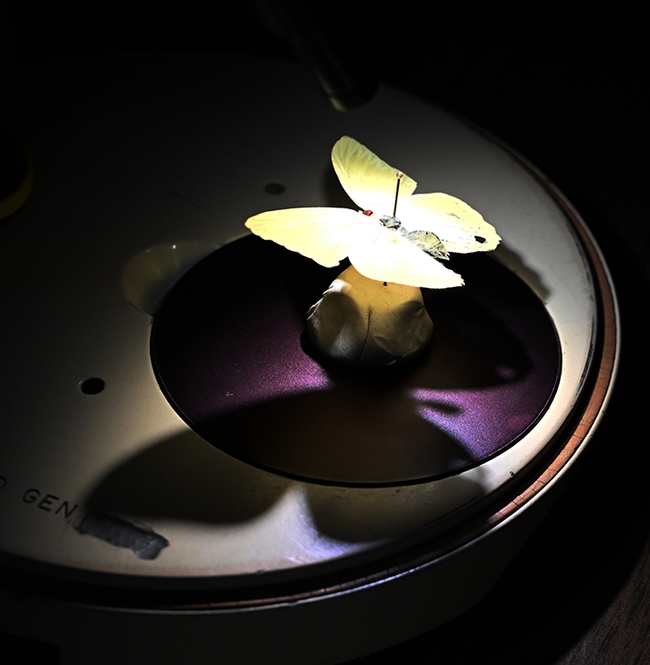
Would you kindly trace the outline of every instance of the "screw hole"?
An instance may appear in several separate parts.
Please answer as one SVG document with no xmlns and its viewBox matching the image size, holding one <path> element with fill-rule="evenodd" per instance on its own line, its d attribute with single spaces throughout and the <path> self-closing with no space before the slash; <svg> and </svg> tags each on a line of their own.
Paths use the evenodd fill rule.
<svg viewBox="0 0 650 665">
<path fill-rule="evenodd" d="M 105 382 L 101 378 L 93 377 L 94 378 L 89 378 L 81 382 L 79 385 L 81 392 L 87 395 L 94 395 L 102 392 L 105 386 Z"/>
<path fill-rule="evenodd" d="M 272 182 L 265 185 L 264 190 L 267 194 L 276 195 L 282 194 L 286 190 L 285 186 L 280 183 Z"/>
</svg>

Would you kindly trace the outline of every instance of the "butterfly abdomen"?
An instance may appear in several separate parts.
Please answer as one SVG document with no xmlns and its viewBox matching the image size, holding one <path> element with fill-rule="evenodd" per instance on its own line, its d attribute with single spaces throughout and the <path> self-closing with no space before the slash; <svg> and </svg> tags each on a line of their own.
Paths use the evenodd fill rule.
<svg viewBox="0 0 650 665">
<path fill-rule="evenodd" d="M 448 254 L 444 245 L 438 236 L 432 232 L 419 230 L 413 231 L 409 231 L 402 226 L 399 226 L 399 233 L 415 245 L 420 249 L 436 259 L 448 259 Z"/>
</svg>

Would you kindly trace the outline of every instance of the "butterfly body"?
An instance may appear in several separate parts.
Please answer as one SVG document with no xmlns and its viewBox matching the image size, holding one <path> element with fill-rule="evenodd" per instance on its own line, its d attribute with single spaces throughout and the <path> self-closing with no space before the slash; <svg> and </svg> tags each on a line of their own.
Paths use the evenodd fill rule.
<svg viewBox="0 0 650 665">
<path fill-rule="evenodd" d="M 437 235 L 431 231 L 414 230 L 409 231 L 396 216 L 392 215 L 379 217 L 378 221 L 386 228 L 397 231 L 405 238 L 416 245 L 420 249 L 436 259 L 442 259 L 447 260 L 449 257 L 444 245 Z M 373 216 L 372 211 L 364 211 L 365 216 Z"/>
<path fill-rule="evenodd" d="M 409 231 L 402 226 L 398 228 L 401 234 L 420 249 L 436 259 L 448 260 L 449 256 L 443 243 L 437 235 L 430 231 Z"/>
<path fill-rule="evenodd" d="M 401 228 L 401 222 L 394 216 L 383 216 L 378 218 L 380 223 L 387 228 L 392 229 L 397 229 Z"/>
<path fill-rule="evenodd" d="M 500 240 L 494 228 L 467 204 L 449 195 L 440 193 L 412 195 L 417 185 L 413 179 L 390 166 L 354 139 L 342 137 L 332 149 L 332 162 L 343 188 L 361 210 L 341 208 L 300 208 L 269 211 L 249 218 L 245 225 L 254 233 L 300 253 L 327 267 L 333 267 L 347 257 L 359 272 L 370 279 L 417 287 L 444 288 L 463 285 L 462 277 L 441 264 L 438 259 L 447 259 L 449 252 L 467 253 L 494 249 Z"/>
</svg>

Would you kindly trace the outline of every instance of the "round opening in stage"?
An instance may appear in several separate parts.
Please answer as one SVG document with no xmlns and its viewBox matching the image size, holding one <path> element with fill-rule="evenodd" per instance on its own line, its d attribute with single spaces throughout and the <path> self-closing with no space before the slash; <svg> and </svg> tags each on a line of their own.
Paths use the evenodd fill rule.
<svg viewBox="0 0 650 665">
<path fill-rule="evenodd" d="M 306 312 L 345 266 L 328 269 L 272 243 L 248 235 L 208 255 L 179 280 L 156 313 L 151 336 L 151 355 L 155 373 L 164 394 L 179 414 L 197 433 L 226 453 L 248 463 L 277 473 L 316 482 L 344 485 L 390 485 L 427 481 L 463 471 L 482 463 L 514 444 L 533 426 L 552 400 L 560 370 L 560 352 L 555 328 L 542 302 L 518 276 L 488 255 L 452 256 L 452 267 L 463 275 L 466 285 L 459 289 L 423 290 L 426 307 L 434 323 L 433 343 L 415 360 L 378 370 L 365 370 L 337 365 L 321 357 L 305 332 Z"/>
</svg>

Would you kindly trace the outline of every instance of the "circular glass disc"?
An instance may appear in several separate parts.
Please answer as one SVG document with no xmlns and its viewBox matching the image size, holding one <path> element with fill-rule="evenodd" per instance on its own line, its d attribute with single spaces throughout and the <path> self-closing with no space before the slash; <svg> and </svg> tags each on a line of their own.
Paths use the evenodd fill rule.
<svg viewBox="0 0 650 665">
<path fill-rule="evenodd" d="M 464 288 L 424 291 L 425 303 L 435 326 L 432 345 L 416 360 L 374 371 L 336 365 L 321 356 L 305 333 L 305 313 L 343 268 L 326 269 L 293 252 L 251 236 L 232 242 L 203 259 L 176 284 L 155 317 L 151 346 L 152 361 L 160 384 L 169 401 L 194 430 L 223 451 L 239 459 L 277 473 L 318 482 L 355 485 L 398 484 L 429 480 L 461 472 L 490 458 L 514 443 L 536 422 L 552 397 L 561 365 L 556 332 L 544 306 L 519 277 L 489 256 L 454 256 L 453 263 L 467 281 Z"/>
</svg>

